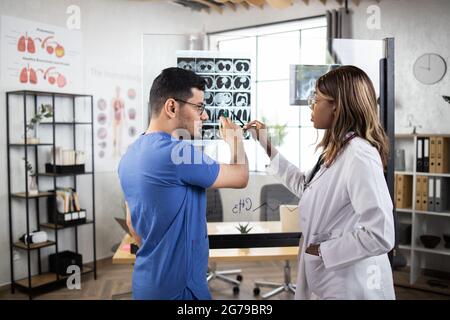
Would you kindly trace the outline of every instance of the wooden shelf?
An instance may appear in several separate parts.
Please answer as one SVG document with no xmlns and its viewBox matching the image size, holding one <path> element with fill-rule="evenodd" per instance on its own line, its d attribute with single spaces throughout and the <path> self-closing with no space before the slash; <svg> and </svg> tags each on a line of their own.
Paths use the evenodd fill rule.
<svg viewBox="0 0 450 320">
<path fill-rule="evenodd" d="M 396 213 L 397 212 L 408 213 L 412 213 L 413 211 L 413 209 L 411 208 L 395 208 Z"/>
<path fill-rule="evenodd" d="M 412 171 L 396 171 L 393 173 L 397 174 L 402 175 L 414 175 L 414 172 Z"/>
<path fill-rule="evenodd" d="M 29 144 L 21 143 L 12 143 L 8 145 L 12 147 L 34 146 L 53 146 L 53 144 L 51 143 L 27 143 Z"/>
<path fill-rule="evenodd" d="M 57 280 L 57 276 L 56 273 L 49 272 L 38 275 L 32 276 L 31 279 L 31 288 L 36 288 L 47 285 L 66 279 L 69 276 L 59 276 L 59 280 Z M 19 285 L 25 288 L 28 288 L 29 283 L 28 282 L 28 278 L 26 278 L 15 281 L 15 284 Z M 83 265 L 83 268 L 81 274 L 86 274 L 92 272 L 93 272 L 93 270 L 92 266 L 88 265 Z"/>
<path fill-rule="evenodd" d="M 15 193 L 11 195 L 14 198 L 19 198 L 23 199 L 30 198 L 34 198 L 47 197 L 52 196 L 55 194 L 51 192 L 39 192 L 39 194 L 37 195 L 29 195 L 28 198 L 26 192 L 21 192 L 19 193 Z"/>
<path fill-rule="evenodd" d="M 46 242 L 35 244 L 30 244 L 29 250 L 33 250 L 42 248 L 50 246 L 55 245 L 56 242 L 54 241 L 46 241 Z M 15 242 L 13 246 L 21 249 L 28 250 L 28 246 L 22 242 L 20 240 L 19 242 Z"/>
<path fill-rule="evenodd" d="M 92 123 L 93 122 L 88 122 L 70 121 L 58 121 L 54 123 L 56 125 L 91 125 Z M 40 122 L 40 124 L 49 125 L 53 125 L 53 123 L 54 122 Z"/>
<path fill-rule="evenodd" d="M 31 288 L 34 288 L 42 286 L 53 283 L 53 282 L 57 281 L 57 278 L 56 273 L 42 273 L 44 274 L 36 275 L 31 277 Z M 26 278 L 19 280 L 15 281 L 15 283 L 21 286 L 28 288 L 29 285 L 28 278 Z"/>
<path fill-rule="evenodd" d="M 419 275 L 416 282 L 412 284 L 410 282 L 410 273 L 406 270 L 397 270 L 393 272 L 394 280 L 394 285 L 398 286 L 426 291 L 436 293 L 447 295 L 450 295 L 450 280 L 441 278 L 431 277 L 423 275 Z M 436 286 L 432 286 L 428 284 L 428 280 L 439 280 L 443 284 L 447 286 L 447 288 L 441 288 Z"/>
<path fill-rule="evenodd" d="M 7 94 L 16 95 L 20 95 L 41 96 L 52 96 L 67 97 L 71 98 L 72 97 L 92 97 L 92 95 L 84 94 L 69 93 L 55 92 L 38 91 L 30 90 L 19 90 L 15 91 L 11 91 L 7 92 Z"/>
<path fill-rule="evenodd" d="M 433 216 L 437 216 L 450 217 L 450 212 L 439 212 L 423 211 L 415 211 L 415 213 L 420 214 L 426 216 L 426 215 Z"/>
<path fill-rule="evenodd" d="M 403 134 L 399 133 L 401 134 L 395 134 L 395 138 L 404 139 L 408 138 L 421 137 L 450 137 L 450 134 L 421 134 L 423 133 L 417 134 Z"/>
<path fill-rule="evenodd" d="M 57 174 L 51 173 L 40 173 L 36 174 L 39 176 L 50 177 L 55 177 L 72 176 L 81 175 L 85 175 L 94 174 L 91 172 L 84 172 L 80 173 L 55 173 Z"/>
<path fill-rule="evenodd" d="M 437 247 L 432 249 L 428 248 L 426 248 L 422 245 L 417 245 L 414 249 L 414 251 L 429 253 L 437 254 L 442 255 L 449 255 L 450 257 L 450 249 L 444 247 L 443 240 L 441 240 L 441 242 Z"/>
<path fill-rule="evenodd" d="M 410 250 L 412 249 L 411 245 L 398 245 L 398 248 L 402 250 Z"/>
<path fill-rule="evenodd" d="M 74 227 L 88 224 L 92 224 L 93 222 L 93 220 L 87 220 L 86 222 L 74 225 L 68 226 L 57 225 L 53 223 L 44 223 L 40 224 L 41 227 L 51 229 L 63 229 L 70 228 Z"/>
<path fill-rule="evenodd" d="M 418 176 L 429 176 L 446 177 L 450 177 L 450 173 L 437 173 L 421 172 L 416 172 L 415 174 Z"/>
</svg>

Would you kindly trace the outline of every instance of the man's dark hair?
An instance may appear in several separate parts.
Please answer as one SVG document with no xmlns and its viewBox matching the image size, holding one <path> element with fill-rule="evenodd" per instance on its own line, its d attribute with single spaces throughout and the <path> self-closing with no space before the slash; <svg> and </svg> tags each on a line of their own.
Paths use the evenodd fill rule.
<svg viewBox="0 0 450 320">
<path fill-rule="evenodd" d="M 151 116 L 157 116 L 159 115 L 164 104 L 169 98 L 176 98 L 187 101 L 193 96 L 191 89 L 194 88 L 204 91 L 206 83 L 204 79 L 192 71 L 187 70 L 175 67 L 164 69 L 156 78 L 153 83 L 150 92 L 150 102 Z"/>
</svg>

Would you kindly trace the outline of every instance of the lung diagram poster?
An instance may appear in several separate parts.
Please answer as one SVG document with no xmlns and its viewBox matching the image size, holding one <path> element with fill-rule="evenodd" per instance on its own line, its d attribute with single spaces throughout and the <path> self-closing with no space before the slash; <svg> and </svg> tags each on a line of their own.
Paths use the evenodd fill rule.
<svg viewBox="0 0 450 320">
<path fill-rule="evenodd" d="M 65 92 L 74 92 L 80 89 L 83 82 L 82 67 L 82 37 L 80 31 L 45 24 L 7 16 L 1 16 L 1 65 L 2 83 L 8 87 L 16 89 Z"/>
</svg>

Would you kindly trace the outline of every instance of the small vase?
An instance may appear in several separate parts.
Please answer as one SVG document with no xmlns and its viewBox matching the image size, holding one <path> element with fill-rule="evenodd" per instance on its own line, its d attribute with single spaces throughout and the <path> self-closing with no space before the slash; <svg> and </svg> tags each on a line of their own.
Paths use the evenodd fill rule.
<svg viewBox="0 0 450 320">
<path fill-rule="evenodd" d="M 28 192 L 30 196 L 35 196 L 39 194 L 38 188 L 36 176 L 30 176 L 31 180 L 30 181 Z"/>
<path fill-rule="evenodd" d="M 26 132 L 26 136 L 22 136 L 23 142 L 25 144 L 37 144 L 39 143 L 39 139 L 37 135 L 37 129 L 33 130 L 29 130 Z"/>
</svg>

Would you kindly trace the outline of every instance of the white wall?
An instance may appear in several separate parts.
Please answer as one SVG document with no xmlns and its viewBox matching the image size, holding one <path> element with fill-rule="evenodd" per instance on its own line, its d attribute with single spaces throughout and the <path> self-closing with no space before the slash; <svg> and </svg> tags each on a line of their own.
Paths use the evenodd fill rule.
<svg viewBox="0 0 450 320">
<path fill-rule="evenodd" d="M 89 78 L 89 66 L 99 65 L 109 67 L 111 71 L 123 65 L 141 69 L 141 34 L 146 33 L 194 33 L 204 30 L 208 32 L 292 19 L 323 14 L 325 9 L 337 8 L 337 3 L 333 1 L 325 7 L 319 1 L 311 1 L 309 7 L 299 0 L 289 9 L 284 10 L 251 8 L 247 10 L 240 8 L 236 13 L 226 9 L 222 15 L 212 12 L 211 14 L 192 12 L 181 7 L 162 2 L 151 2 L 112 0 L 80 0 L 76 1 L 58 0 L 1 0 L 0 5 L 1 14 L 37 21 L 64 27 L 66 23 L 66 7 L 72 4 L 80 5 L 82 16 L 83 50 L 85 61 L 84 71 L 86 82 Z M 450 2 L 446 0 L 399 0 L 395 1 L 383 0 L 379 5 L 381 9 L 381 30 L 369 30 L 366 25 L 367 13 L 367 6 L 377 2 L 373 1 L 362 2 L 359 7 L 351 6 L 353 12 L 353 31 L 355 38 L 366 39 L 380 39 L 390 36 L 396 37 L 396 131 L 407 133 L 409 129 L 402 128 L 406 123 L 406 115 L 411 112 L 422 127 L 421 132 L 449 132 L 450 109 L 440 96 L 444 94 L 449 95 L 449 74 L 438 84 L 431 86 L 423 86 L 415 80 L 412 74 L 412 66 L 416 58 L 425 52 L 435 52 L 441 54 L 449 63 L 450 41 L 448 34 L 450 19 Z M 111 256 L 110 247 L 121 238 L 122 232 L 111 217 L 121 215 L 120 188 L 116 173 L 98 173 L 96 177 L 97 249 L 97 258 L 101 258 Z M 0 232 L 0 255 L 5 258 L 0 260 L 0 285 L 9 282 L 9 247 L 7 207 L 7 181 L 3 178 L 0 184 Z M 258 199 L 261 184 L 273 182 L 273 177 L 253 177 L 246 191 L 223 190 L 225 212 L 229 212 L 242 195 L 252 194 L 254 199 Z M 0 133 L 0 175 L 6 177 L 6 136 Z M 23 277 L 25 273 L 26 257 L 22 251 L 22 258 L 16 266 Z M 89 243 L 80 235 L 82 249 L 88 258 L 90 252 Z M 0 104 L 4 111 L 5 101 L 5 84 L 0 85 Z M 5 118 L 0 116 L 0 127 L 5 130 Z M 143 87 L 143 95 L 147 96 L 148 88 Z"/>
<path fill-rule="evenodd" d="M 0 15 L 6 15 L 63 27 L 65 27 L 67 18 L 66 9 L 69 5 L 78 5 L 81 10 L 81 29 L 83 40 L 84 65 L 82 66 L 85 82 L 89 83 L 91 74 L 90 67 L 99 65 L 112 73 L 123 70 L 124 65 L 136 71 L 140 78 L 141 62 L 141 39 L 143 33 L 191 33 L 201 30 L 201 20 L 203 15 L 169 3 L 114 0 L 77 0 L 73 1 L 61 0 L 1 0 L 0 5 Z M 97 259 L 111 256 L 111 246 L 120 240 L 123 233 L 113 217 L 122 216 L 121 193 L 117 175 L 114 171 L 110 173 L 96 173 Z M 3 178 L 0 183 L 0 252 L 0 285 L 10 282 L 7 182 L 5 119 L 5 91 L 11 89 L 8 84 L 2 83 L 0 89 L 0 104 L 1 108 L 0 127 L 3 132 L 0 135 L 0 174 Z M 79 242 L 80 250 L 86 262 L 92 260 L 91 233 L 92 227 L 84 226 L 79 229 Z M 16 279 L 26 276 L 26 252 L 20 251 L 21 259 L 15 263 Z M 67 230 L 59 233 L 68 248 L 73 247 L 73 231 Z M 19 225 L 15 226 L 15 238 L 26 231 L 24 218 Z M 87 86 L 84 91 L 97 95 Z M 15 210 L 16 215 L 26 216 L 23 212 Z M 47 254 L 55 249 L 45 249 L 42 254 Z M 145 93 L 150 88 L 144 88 Z M 45 218 L 45 213 L 40 214 Z"/>
</svg>

